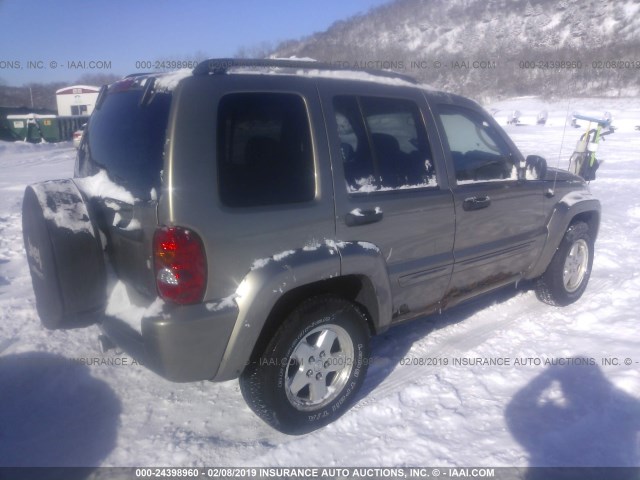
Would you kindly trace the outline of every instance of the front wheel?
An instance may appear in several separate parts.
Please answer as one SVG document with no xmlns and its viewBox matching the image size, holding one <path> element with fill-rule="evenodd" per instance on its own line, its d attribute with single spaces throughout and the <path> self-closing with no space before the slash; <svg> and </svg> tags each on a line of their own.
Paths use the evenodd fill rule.
<svg viewBox="0 0 640 480">
<path fill-rule="evenodd" d="M 366 374 L 369 351 L 368 343 L 369 333 L 365 315 L 360 308 L 352 302 L 333 296 L 322 296 L 307 300 L 291 312 L 270 342 L 261 357 L 248 366 L 240 379 L 242 393 L 250 407 L 265 421 L 276 429 L 289 434 L 304 434 L 326 425 L 341 416 L 353 402 Z"/>
<path fill-rule="evenodd" d="M 591 272 L 594 255 L 594 242 L 590 235 L 588 225 L 583 222 L 576 222 L 568 228 L 553 258 L 544 274 L 537 280 L 536 293 L 539 299 L 551 305 L 566 306 L 578 300 L 585 291 Z"/>
</svg>

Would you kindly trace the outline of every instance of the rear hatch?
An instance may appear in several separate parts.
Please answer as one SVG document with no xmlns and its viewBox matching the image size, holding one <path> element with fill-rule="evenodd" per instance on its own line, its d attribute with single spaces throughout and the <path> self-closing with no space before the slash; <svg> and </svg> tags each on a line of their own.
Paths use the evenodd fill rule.
<svg viewBox="0 0 640 480">
<path fill-rule="evenodd" d="M 92 217 L 103 234 L 107 253 L 117 275 L 120 279 L 148 296 L 156 296 L 156 291 L 153 273 L 152 242 L 157 222 L 157 198 L 162 179 L 163 157 L 171 98 L 171 93 L 154 91 L 154 77 L 141 76 L 122 80 L 111 85 L 101 93 L 89 122 L 77 157 L 75 173 L 77 185 L 90 200 Z"/>
</svg>

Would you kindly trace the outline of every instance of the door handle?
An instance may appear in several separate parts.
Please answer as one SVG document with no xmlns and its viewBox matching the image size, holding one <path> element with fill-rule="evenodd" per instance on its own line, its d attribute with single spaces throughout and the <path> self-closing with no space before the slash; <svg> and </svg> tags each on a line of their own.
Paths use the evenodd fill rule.
<svg viewBox="0 0 640 480">
<path fill-rule="evenodd" d="M 489 196 L 485 196 L 483 197 L 472 197 L 468 198 L 463 201 L 463 210 L 468 211 L 477 210 L 489 207 L 491 203 L 491 200 Z"/>
<path fill-rule="evenodd" d="M 374 209 L 370 210 L 366 210 L 356 209 L 350 212 L 345 215 L 345 222 L 348 227 L 368 224 L 378 222 L 383 219 L 383 212 L 378 206 Z"/>
</svg>

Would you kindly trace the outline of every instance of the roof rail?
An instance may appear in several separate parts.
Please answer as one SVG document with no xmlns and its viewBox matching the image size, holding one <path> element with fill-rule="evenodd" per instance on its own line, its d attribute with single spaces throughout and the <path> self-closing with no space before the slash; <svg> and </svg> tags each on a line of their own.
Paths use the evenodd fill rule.
<svg viewBox="0 0 640 480">
<path fill-rule="evenodd" d="M 123 79 L 139 77 L 140 76 L 144 76 L 153 74 L 154 72 L 139 72 L 140 73 L 135 73 L 124 76 Z M 155 72 L 155 73 L 159 73 L 157 72 Z"/>
<path fill-rule="evenodd" d="M 335 71 L 346 71 L 363 72 L 371 75 L 388 78 L 400 79 L 411 83 L 418 84 L 414 77 L 385 70 L 359 69 L 341 65 L 333 65 L 328 63 L 304 60 L 274 59 L 248 59 L 226 58 L 215 58 L 202 61 L 193 69 L 193 75 L 222 74 L 226 73 L 231 69 L 240 67 L 259 68 L 271 68 L 294 69 Z"/>
</svg>

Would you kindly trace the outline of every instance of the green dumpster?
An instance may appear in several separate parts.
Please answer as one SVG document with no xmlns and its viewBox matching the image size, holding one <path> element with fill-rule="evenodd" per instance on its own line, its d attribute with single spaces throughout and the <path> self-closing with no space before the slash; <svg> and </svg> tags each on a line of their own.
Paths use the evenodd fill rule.
<svg viewBox="0 0 640 480">
<path fill-rule="evenodd" d="M 61 142 L 59 127 L 58 126 L 58 120 L 56 116 L 48 116 L 49 118 L 41 118 L 44 116 L 37 116 L 40 117 L 36 119 L 40 127 L 40 131 L 43 138 L 48 142 Z"/>
<path fill-rule="evenodd" d="M 28 140 L 28 120 L 26 115 L 8 115 L 7 120 L 9 127 L 13 135 L 17 138 L 23 140 Z"/>
<path fill-rule="evenodd" d="M 43 139 L 48 142 L 55 142 L 60 141 L 60 137 L 57 122 L 56 115 L 19 114 L 21 115 L 8 115 L 7 119 L 10 128 L 17 138 L 26 141 L 33 143 L 39 143 Z"/>
</svg>

